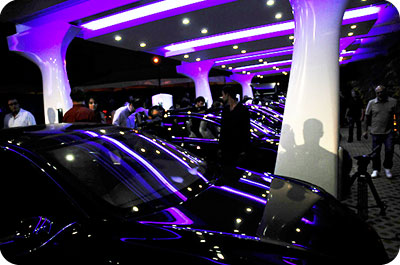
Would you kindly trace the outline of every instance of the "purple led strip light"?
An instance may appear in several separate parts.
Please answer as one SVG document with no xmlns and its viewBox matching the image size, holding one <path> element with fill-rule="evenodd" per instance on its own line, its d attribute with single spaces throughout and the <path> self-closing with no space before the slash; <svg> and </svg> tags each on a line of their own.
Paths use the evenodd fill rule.
<svg viewBox="0 0 400 265">
<path fill-rule="evenodd" d="M 291 34 L 293 33 L 295 25 L 294 20 L 284 22 L 266 25 L 229 32 L 214 35 L 167 45 L 157 49 L 157 51 L 167 57 L 179 55 L 192 52 L 224 46 L 263 39 L 281 36 Z M 378 5 L 376 6 L 370 6 L 352 9 L 345 12 L 343 19 L 343 25 L 376 19 L 380 10 L 383 5 Z"/>
<path fill-rule="evenodd" d="M 235 1 L 237 0 L 193 0 L 189 1 L 175 0 L 165 0 L 163 1 L 159 1 L 153 2 L 147 5 L 143 5 L 132 9 L 126 10 L 104 17 L 79 25 L 82 29 L 82 35 L 84 39 L 92 38 L 139 25 L 166 18 L 202 9 Z M 165 8 L 159 9 L 159 5 L 164 5 Z M 147 14 L 143 15 L 145 8 Z M 90 26 L 94 24 L 98 24 L 94 27 Z M 131 20 L 128 16 L 134 17 Z M 170 6 L 168 6 L 168 2 L 170 2 Z M 104 1 L 107 2 L 114 2 L 112 1 Z"/>
<path fill-rule="evenodd" d="M 234 68 L 232 71 L 233 73 L 245 71 L 250 71 L 262 69 L 267 68 L 284 66 L 285 65 L 291 65 L 292 61 L 293 60 L 283 60 L 285 61 L 280 61 L 268 63 L 266 64 L 262 63 L 262 64 L 251 65 Z M 344 51 L 346 52 L 341 52 L 340 55 L 341 57 L 354 55 L 356 51 Z M 256 74 L 258 74 L 258 72 L 253 72 Z"/>
<path fill-rule="evenodd" d="M 252 60 L 264 59 L 267 58 L 280 56 L 289 55 L 293 53 L 293 46 L 287 46 L 289 47 L 285 47 L 267 50 L 249 53 L 245 55 L 236 55 L 224 57 L 221 57 L 216 60 L 214 66 L 218 66 L 222 65 L 229 64 L 244 62 Z M 356 38 L 354 37 L 346 37 L 341 39 L 340 43 L 341 49 L 342 50 L 353 42 Z M 348 55 L 343 55 L 346 56 Z"/>
<path fill-rule="evenodd" d="M 248 53 L 248 54 L 244 56 L 242 55 L 237 55 L 225 57 L 218 58 L 218 60 L 216 60 L 214 65 L 217 66 L 227 64 L 238 63 L 251 60 L 254 60 L 278 56 L 289 55 L 293 53 L 293 49 L 292 45 L 287 47 L 279 48 L 276 49 L 266 50 L 259 52 Z"/>
</svg>

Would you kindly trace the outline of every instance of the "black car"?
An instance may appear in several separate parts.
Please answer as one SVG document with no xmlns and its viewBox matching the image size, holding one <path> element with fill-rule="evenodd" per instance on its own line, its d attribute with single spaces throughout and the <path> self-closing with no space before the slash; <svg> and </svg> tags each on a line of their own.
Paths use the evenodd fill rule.
<svg viewBox="0 0 400 265">
<path fill-rule="evenodd" d="M 283 118 L 283 114 L 276 110 L 268 106 L 265 106 L 253 104 L 245 104 L 249 111 L 251 119 L 260 123 L 270 128 L 270 129 L 275 131 L 275 134 L 280 135 L 282 124 Z M 280 105 L 284 106 L 283 104 Z"/>
<path fill-rule="evenodd" d="M 208 113 L 198 113 L 190 111 L 184 111 L 176 110 L 166 112 L 163 119 L 163 133 L 159 135 L 167 140 L 180 146 L 201 157 L 203 157 L 208 161 L 218 161 L 219 139 L 219 134 L 221 126 L 221 117 L 218 112 Z M 260 122 L 251 119 L 250 123 L 251 127 L 250 131 L 251 145 L 241 167 L 254 171 L 262 172 L 267 171 L 273 171 L 275 164 L 280 135 L 276 130 L 264 125 Z"/>
<path fill-rule="evenodd" d="M 205 162 L 181 148 L 151 135 L 139 134 L 129 129 L 112 126 L 83 124 L 58 124 L 0 130 L 0 155 L 3 171 L 0 180 L 0 207 L 1 211 L 0 236 L 0 248 L 5 258 L 18 264 L 170 264 L 383 264 L 387 259 L 382 243 L 374 230 L 338 201 L 316 186 L 282 177 L 245 171 L 239 182 L 228 185 L 217 185 L 219 176 L 208 170 Z"/>
</svg>

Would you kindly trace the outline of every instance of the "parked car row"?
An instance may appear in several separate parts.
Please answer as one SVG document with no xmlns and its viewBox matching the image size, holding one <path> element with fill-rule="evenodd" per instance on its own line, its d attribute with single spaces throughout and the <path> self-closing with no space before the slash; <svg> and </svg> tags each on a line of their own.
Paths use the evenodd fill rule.
<svg viewBox="0 0 400 265">
<path fill-rule="evenodd" d="M 163 124 L 165 131 L 164 135 L 165 139 L 183 147 L 193 153 L 204 158 L 208 161 L 217 161 L 219 148 L 218 143 L 221 126 L 221 116 L 217 115 L 220 113 L 196 113 L 189 111 L 168 111 L 164 117 Z M 271 172 L 274 168 L 279 141 L 280 134 L 275 130 L 257 121 L 251 119 L 251 128 L 250 130 L 251 144 L 249 151 L 242 167 L 252 170 L 262 172 L 266 171 Z"/>
<path fill-rule="evenodd" d="M 136 262 L 188 264 L 382 264 L 388 260 L 381 241 L 375 231 L 345 206 L 321 189 L 313 185 L 285 177 L 243 169 L 238 183 L 219 184 L 220 175 L 207 165 L 206 161 L 180 146 L 155 136 L 136 132 L 131 129 L 99 124 L 55 124 L 5 129 L 0 131 L 0 160 L 4 168 L 11 169 L 0 177 L 0 207 L 2 215 L 0 226 L 0 249 L 5 258 L 17 264 L 131 264 Z M 179 116 L 170 115 L 170 119 L 183 123 L 170 126 L 186 126 L 186 121 L 181 121 Z M 218 118 L 209 116 L 207 121 L 214 125 L 218 124 Z"/>
</svg>

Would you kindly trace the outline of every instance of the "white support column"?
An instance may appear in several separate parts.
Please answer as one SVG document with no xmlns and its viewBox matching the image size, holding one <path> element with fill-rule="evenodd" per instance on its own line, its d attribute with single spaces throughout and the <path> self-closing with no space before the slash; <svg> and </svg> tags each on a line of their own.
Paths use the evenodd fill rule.
<svg viewBox="0 0 400 265">
<path fill-rule="evenodd" d="M 66 70 L 66 64 L 65 57 L 68 46 L 74 37 L 79 33 L 80 29 L 73 26 L 67 23 L 53 23 L 29 29 L 8 37 L 9 50 L 14 51 L 37 64 L 41 71 L 42 76 L 43 88 L 45 123 L 57 123 L 57 109 L 63 109 L 64 113 L 72 107 L 72 102 L 70 98 L 70 86 Z"/>
<path fill-rule="evenodd" d="M 338 121 L 339 111 L 339 44 L 340 30 L 343 16 L 348 0 L 290 0 L 294 12 L 295 24 L 295 40 L 292 65 L 289 83 L 281 136 L 276 165 L 275 174 L 292 177 L 312 183 L 321 187 L 333 195 L 337 197 L 337 160 L 339 125 Z"/>
<path fill-rule="evenodd" d="M 196 97 L 203 96 L 206 100 L 209 108 L 212 105 L 213 101 L 210 88 L 208 77 L 210 71 L 214 63 L 213 61 L 205 61 L 201 62 L 187 63 L 182 62 L 182 65 L 176 66 L 177 72 L 186 76 L 190 78 L 194 81 L 195 85 L 195 91 Z"/>
<path fill-rule="evenodd" d="M 253 93 L 252 88 L 250 85 L 253 78 L 255 74 L 254 73 L 250 74 L 237 74 L 235 73 L 231 75 L 228 78 L 238 83 L 242 86 L 242 95 L 243 97 L 247 95 L 248 97 L 253 98 Z"/>
<path fill-rule="evenodd" d="M 397 10 L 400 16 L 400 0 L 386 0 L 389 2 L 394 5 Z"/>
</svg>

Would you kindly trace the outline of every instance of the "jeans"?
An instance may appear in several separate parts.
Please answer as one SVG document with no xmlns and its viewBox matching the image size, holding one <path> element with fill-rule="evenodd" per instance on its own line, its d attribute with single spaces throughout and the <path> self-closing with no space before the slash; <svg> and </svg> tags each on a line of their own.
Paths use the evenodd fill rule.
<svg viewBox="0 0 400 265">
<path fill-rule="evenodd" d="M 394 144 L 393 139 L 393 133 L 388 133 L 390 134 L 372 134 L 372 147 L 373 151 L 376 147 L 378 147 L 372 160 L 373 165 L 372 163 L 373 170 L 377 170 L 380 171 L 381 167 L 381 158 L 380 156 L 382 144 L 384 144 L 385 148 L 385 155 L 383 165 L 383 167 L 387 169 L 391 169 L 393 165 Z"/>
<path fill-rule="evenodd" d="M 349 121 L 349 133 L 348 140 L 349 142 L 353 141 L 354 127 L 356 124 L 356 132 L 357 140 L 360 141 L 361 139 L 361 123 L 360 118 L 349 118 L 348 123 Z"/>
</svg>

